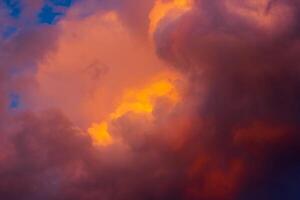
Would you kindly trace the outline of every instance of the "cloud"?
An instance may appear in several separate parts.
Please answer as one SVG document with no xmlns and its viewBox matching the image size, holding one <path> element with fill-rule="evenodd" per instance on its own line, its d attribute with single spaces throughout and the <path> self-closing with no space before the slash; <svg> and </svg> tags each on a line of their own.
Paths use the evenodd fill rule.
<svg viewBox="0 0 300 200">
<path fill-rule="evenodd" d="M 89 123 L 102 120 L 105 115 L 113 110 L 125 91 L 127 89 L 146 84 L 150 79 L 163 71 L 168 71 L 168 66 L 163 61 L 159 60 L 150 44 L 146 41 L 137 39 L 131 34 L 127 27 L 120 22 L 120 16 L 115 12 L 111 12 L 101 13 L 82 19 L 75 19 L 71 17 L 59 24 L 61 30 L 56 49 L 45 56 L 45 58 L 39 64 L 39 69 L 36 77 L 39 85 L 39 89 L 41 98 L 37 104 L 60 107 L 69 117 L 84 125 L 90 125 Z"/>
<path fill-rule="evenodd" d="M 225 0 L 194 0 L 190 7 L 174 17 L 174 10 L 163 14 L 149 37 L 150 13 L 156 1 L 148 1 L 144 4 L 131 0 L 76 2 L 63 19 L 55 25 L 47 26 L 27 27 L 8 40 L 1 40 L 0 92 L 5 95 L 0 97 L 1 120 L 0 149 L 0 199 L 25 199 L 133 200 L 137 199 L 174 200 L 196 200 L 200 199 L 219 200 L 262 199 L 298 199 L 299 193 L 293 189 L 298 187 L 299 161 L 299 86 L 299 3 L 293 0 L 271 1 L 263 0 L 251 1 Z M 106 122 L 107 132 L 114 141 L 105 146 L 97 145 L 86 131 L 92 124 Z M 22 102 L 27 108 L 17 112 L 9 110 L 9 95 L 13 91 L 21 95 Z M 162 79 L 180 95 L 175 102 L 170 101 L 170 94 L 160 94 L 161 87 L 150 87 Z"/>
<path fill-rule="evenodd" d="M 197 1 L 194 10 L 174 21 L 166 19 L 156 33 L 157 51 L 162 58 L 168 60 L 181 70 L 190 75 L 193 89 L 200 86 L 205 89 L 198 98 L 203 102 L 197 109 L 201 118 L 207 120 L 215 129 L 212 134 L 210 144 L 218 145 L 217 151 L 225 160 L 226 165 L 230 166 L 232 156 L 236 155 L 244 164 L 256 160 L 253 169 L 246 167 L 245 174 L 251 174 L 252 178 L 247 176 L 243 182 L 238 184 L 239 188 L 250 180 L 267 181 L 261 185 L 252 185 L 258 189 L 251 190 L 257 195 L 256 199 L 263 199 L 260 195 L 268 193 L 272 197 L 272 188 L 263 192 L 258 190 L 265 184 L 271 184 L 274 176 L 292 166 L 298 166 L 299 162 L 294 153 L 300 151 L 296 144 L 299 140 L 298 129 L 299 107 L 297 103 L 299 99 L 298 89 L 299 85 L 297 52 L 298 30 L 297 24 L 299 12 L 297 3 L 293 1 L 246 1 L 242 3 L 238 1 L 204 1 Z M 225 193 L 216 199 L 234 198 Z M 219 187 L 227 187 L 231 179 L 225 177 L 227 184 Z M 270 168 L 277 168 L 269 173 Z M 203 197 L 201 191 L 198 198 Z M 277 24 L 282 24 L 281 29 Z M 290 157 L 286 161 L 284 157 Z M 243 174 L 237 175 L 243 178 Z"/>
</svg>

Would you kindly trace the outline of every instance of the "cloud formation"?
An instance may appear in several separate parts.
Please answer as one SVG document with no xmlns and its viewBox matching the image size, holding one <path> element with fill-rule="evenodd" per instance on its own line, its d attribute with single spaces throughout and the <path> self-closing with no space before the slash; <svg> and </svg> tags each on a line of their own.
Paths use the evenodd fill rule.
<svg viewBox="0 0 300 200">
<path fill-rule="evenodd" d="M 51 25 L 38 24 L 24 25 L 24 20 L 17 34 L 0 40 L 1 67 L 0 76 L 0 119 L 0 150 L 0 199 L 19 200 L 51 199 L 64 200 L 74 199 L 85 200 L 137 200 L 141 199 L 172 200 L 257 200 L 298 199 L 300 161 L 298 157 L 300 151 L 299 120 L 300 107 L 299 48 L 299 16 L 300 4 L 295 0 L 224 0 L 165 1 L 161 0 L 138 1 L 130 0 L 92 1 L 76 1 L 61 20 Z M 108 144 L 97 143 L 88 131 L 94 123 L 105 124 L 105 132 L 111 140 Z M 10 94 L 19 94 L 23 106 L 16 108 L 10 107 Z M 10 17 L 3 13 L 5 23 L 12 23 Z M 99 130 L 100 140 L 104 130 Z M 34 9 L 43 7 L 39 4 Z"/>
</svg>

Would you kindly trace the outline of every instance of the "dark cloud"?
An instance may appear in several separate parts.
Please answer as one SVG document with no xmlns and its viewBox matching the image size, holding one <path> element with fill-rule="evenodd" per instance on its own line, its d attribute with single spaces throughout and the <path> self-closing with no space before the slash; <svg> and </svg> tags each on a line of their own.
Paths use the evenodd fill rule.
<svg viewBox="0 0 300 200">
<path fill-rule="evenodd" d="M 32 114 L 23 114 L 16 119 L 9 122 L 14 129 L 1 134 L 5 141 L 1 148 L 2 154 L 2 160 L 0 170 L 1 177 L 0 186 L 0 197 L 4 199 L 61 199 L 61 189 L 67 184 L 77 177 L 80 172 L 80 161 L 84 159 L 89 150 L 89 140 L 73 127 L 70 122 L 57 112 L 50 111 L 40 114 L 39 116 Z"/>
<path fill-rule="evenodd" d="M 254 194 L 250 199 L 276 199 L 272 185 L 282 176 L 282 172 L 287 171 L 291 168 L 298 173 L 297 168 L 299 160 L 296 156 L 299 152 L 299 104 L 300 94 L 298 46 L 299 34 L 298 22 L 299 18 L 299 4 L 295 1 L 256 1 L 265 5 L 265 8 L 257 7 L 255 12 L 258 16 L 253 16 L 252 10 L 244 5 L 252 2 L 228 1 L 197 1 L 197 7 L 191 12 L 176 21 L 165 21 L 156 34 L 157 52 L 164 58 L 168 60 L 191 76 L 192 88 L 204 87 L 205 92 L 198 97 L 202 103 L 198 108 L 199 116 L 207 120 L 214 128 L 210 142 L 210 146 L 218 145 L 213 149 L 224 159 L 225 165 L 229 165 L 233 156 L 245 163 L 245 178 L 238 186 L 245 189 L 236 190 L 242 192 L 242 199 L 246 198 L 244 194 Z M 240 9 L 242 13 L 230 11 L 230 6 Z M 224 194 L 215 199 L 228 199 L 228 195 Z M 295 200 L 298 196 L 288 196 Z M 284 9 L 291 11 L 287 13 L 283 12 Z M 294 175 L 284 174 L 289 177 Z M 284 191 L 287 196 L 289 191 Z M 241 173 L 238 177 L 244 177 Z M 204 194 L 200 192 L 200 198 Z M 199 140 L 203 139 L 199 135 Z M 247 193 L 248 188 L 251 192 Z"/>
</svg>

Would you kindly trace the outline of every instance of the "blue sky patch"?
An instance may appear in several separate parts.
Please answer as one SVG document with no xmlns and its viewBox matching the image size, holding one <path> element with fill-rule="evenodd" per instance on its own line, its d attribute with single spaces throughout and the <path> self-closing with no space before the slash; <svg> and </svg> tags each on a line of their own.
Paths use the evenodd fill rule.
<svg viewBox="0 0 300 200">
<path fill-rule="evenodd" d="M 47 4 L 41 9 L 41 10 L 39 14 L 38 15 L 38 19 L 39 23 L 54 24 L 59 20 L 59 18 L 63 16 L 64 14 L 62 12 L 58 12 L 51 6 Z"/>
<path fill-rule="evenodd" d="M 12 95 L 11 93 L 9 97 L 10 99 L 9 108 L 14 109 L 16 109 L 20 107 L 21 99 L 20 95 L 16 93 L 12 93 Z"/>
<path fill-rule="evenodd" d="M 73 1 L 74 0 L 50 0 L 50 3 L 51 1 L 54 5 L 66 7 L 70 7 L 72 5 Z"/>
<path fill-rule="evenodd" d="M 6 27 L 5 27 L 3 32 L 2 33 L 2 37 L 5 39 L 7 39 L 11 37 L 17 32 L 18 28 L 14 26 L 8 26 Z"/>
<path fill-rule="evenodd" d="M 6 5 L 9 10 L 9 13 L 11 17 L 18 18 L 20 15 L 22 10 L 21 9 L 20 1 L 18 0 L 3 0 L 4 4 Z"/>
</svg>

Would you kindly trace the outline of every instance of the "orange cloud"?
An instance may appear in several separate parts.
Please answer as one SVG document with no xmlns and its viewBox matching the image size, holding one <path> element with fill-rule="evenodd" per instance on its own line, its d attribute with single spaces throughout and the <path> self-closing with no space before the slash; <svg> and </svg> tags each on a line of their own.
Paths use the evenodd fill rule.
<svg viewBox="0 0 300 200">
<path fill-rule="evenodd" d="M 92 126 L 87 130 L 93 140 L 94 144 L 98 145 L 105 146 L 109 145 L 113 143 L 113 139 L 111 135 L 108 130 L 108 128 L 111 122 L 129 113 L 141 114 L 146 116 L 152 118 L 152 113 L 157 100 L 160 98 L 164 98 L 168 100 L 170 104 L 176 105 L 180 99 L 179 94 L 176 88 L 172 82 L 176 80 L 177 76 L 174 74 L 165 74 L 157 79 L 156 79 L 140 89 L 126 89 L 121 101 L 117 106 L 113 112 L 108 115 L 106 119 L 98 124 L 93 122 Z"/>
<path fill-rule="evenodd" d="M 113 12 L 104 13 L 100 12 L 88 17 L 79 19 L 69 16 L 59 24 L 61 30 L 56 49 L 50 53 L 40 62 L 36 78 L 39 85 L 39 91 L 37 103 L 39 106 L 57 107 L 61 109 L 74 121 L 81 126 L 88 127 L 92 122 L 101 121 L 110 113 L 112 113 L 123 97 L 123 92 L 129 88 L 133 88 L 138 85 L 144 85 L 155 76 L 163 71 L 169 71 L 168 66 L 156 56 L 152 45 L 145 41 L 135 38 L 131 33 L 121 22 L 117 13 Z M 148 106 L 149 102 L 144 102 L 144 110 Z M 125 112 L 121 106 L 117 112 Z"/>
<path fill-rule="evenodd" d="M 149 27 L 149 34 L 152 35 L 156 30 L 161 20 L 171 13 L 171 18 L 176 18 L 180 16 L 192 8 L 193 2 L 192 0 L 172 0 L 166 1 L 160 0 L 156 0 L 154 6 L 150 12 L 149 17 L 150 22 Z"/>
</svg>

